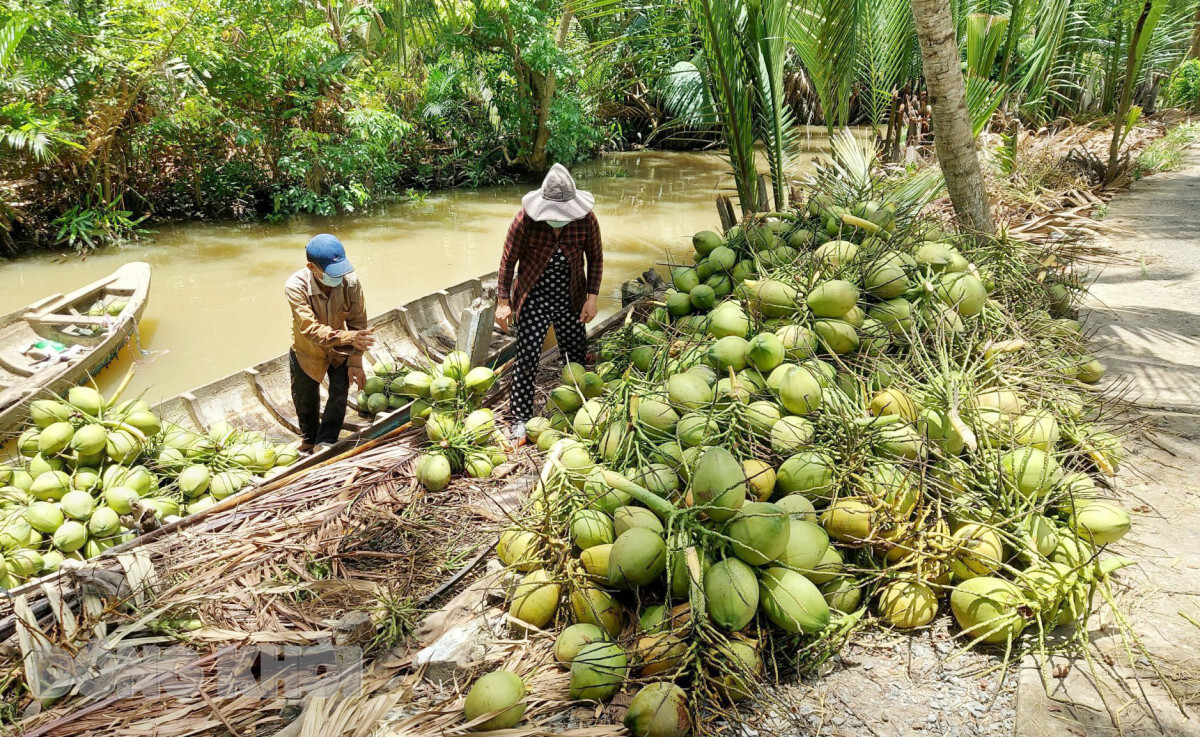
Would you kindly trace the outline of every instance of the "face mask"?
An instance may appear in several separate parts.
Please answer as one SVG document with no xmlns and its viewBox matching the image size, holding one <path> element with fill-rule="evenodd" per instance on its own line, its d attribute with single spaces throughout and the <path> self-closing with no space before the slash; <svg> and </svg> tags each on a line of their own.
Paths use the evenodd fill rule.
<svg viewBox="0 0 1200 737">
<path fill-rule="evenodd" d="M 331 277 L 323 273 L 318 276 L 318 281 L 325 286 L 333 288 L 341 285 L 344 277 Z"/>
<path fill-rule="evenodd" d="M 544 221 L 553 228 L 558 229 L 563 227 L 572 221 L 564 221 L 548 220 Z"/>
</svg>

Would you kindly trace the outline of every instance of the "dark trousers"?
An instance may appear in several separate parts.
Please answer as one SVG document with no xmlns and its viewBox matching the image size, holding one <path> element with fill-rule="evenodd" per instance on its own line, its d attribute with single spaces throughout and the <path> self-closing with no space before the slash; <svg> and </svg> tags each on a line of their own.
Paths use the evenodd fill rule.
<svg viewBox="0 0 1200 737">
<path fill-rule="evenodd" d="M 564 286 L 560 300 L 537 290 L 528 297 L 522 307 L 517 326 L 517 338 L 515 369 L 510 386 L 511 395 L 510 404 L 512 419 L 516 422 L 525 422 L 531 417 L 536 378 L 542 347 L 546 337 L 549 325 L 553 324 L 561 358 L 564 363 L 573 361 L 581 364 L 586 361 L 587 343 L 586 328 L 580 320 L 579 312 L 571 309 Z"/>
<path fill-rule="evenodd" d="M 328 396 L 323 415 L 320 410 L 320 382 L 313 380 L 300 366 L 295 353 L 291 350 L 289 357 L 292 396 L 303 440 L 306 444 L 335 443 L 345 419 L 350 381 L 348 361 L 339 366 L 331 366 L 328 371 L 329 387 Z"/>
</svg>

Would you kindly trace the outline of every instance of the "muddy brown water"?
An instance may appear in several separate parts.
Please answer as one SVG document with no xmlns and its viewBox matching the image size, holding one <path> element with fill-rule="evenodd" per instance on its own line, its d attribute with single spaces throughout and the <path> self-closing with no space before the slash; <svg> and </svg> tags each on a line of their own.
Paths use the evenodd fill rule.
<svg viewBox="0 0 1200 737">
<path fill-rule="evenodd" d="M 42 255 L 0 263 L 0 312 L 7 312 L 53 293 L 69 291 L 107 274 L 127 261 L 144 260 L 153 266 L 153 284 L 139 332 L 141 355 L 126 397 L 141 395 L 153 403 L 279 354 L 290 346 L 290 315 L 282 290 L 285 279 L 304 263 L 303 248 L 311 234 L 330 231 L 342 240 L 366 290 L 368 313 L 375 314 L 497 268 L 505 232 L 529 185 L 518 185 L 434 192 L 422 201 L 389 205 L 364 214 L 326 218 L 297 216 L 280 223 L 227 223 L 193 222 L 163 225 L 151 239 L 91 254 L 86 259 L 60 255 Z M 579 187 L 593 191 L 605 249 L 605 267 L 601 301 L 601 318 L 619 307 L 620 285 L 655 263 L 687 256 L 693 232 L 719 226 L 714 199 L 731 185 L 726 161 L 717 153 L 631 152 L 607 155 L 576 170 Z M 119 384 L 138 352 L 127 348 L 97 379 L 103 390 Z M 823 130 L 809 130 L 797 167 L 806 169 L 827 144 Z"/>
</svg>

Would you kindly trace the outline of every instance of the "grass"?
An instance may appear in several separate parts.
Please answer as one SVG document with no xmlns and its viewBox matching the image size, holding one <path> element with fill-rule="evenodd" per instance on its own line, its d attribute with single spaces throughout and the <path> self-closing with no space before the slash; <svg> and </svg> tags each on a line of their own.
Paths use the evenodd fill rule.
<svg viewBox="0 0 1200 737">
<path fill-rule="evenodd" d="M 1135 180 L 1157 173 L 1170 171 L 1180 166 L 1187 150 L 1200 136 L 1200 123 L 1186 123 L 1178 126 L 1162 137 L 1152 142 L 1138 154 L 1133 163 L 1130 177 Z"/>
</svg>

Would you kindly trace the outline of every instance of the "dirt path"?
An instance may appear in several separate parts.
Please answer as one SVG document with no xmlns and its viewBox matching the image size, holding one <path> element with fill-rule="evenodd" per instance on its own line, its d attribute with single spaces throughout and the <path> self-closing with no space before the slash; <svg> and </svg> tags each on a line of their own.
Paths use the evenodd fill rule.
<svg viewBox="0 0 1200 737">
<path fill-rule="evenodd" d="M 1140 563 L 1119 573 L 1115 591 L 1134 633 L 1151 657 L 1130 657 L 1111 612 L 1100 612 L 1089 622 L 1089 635 L 1094 645 L 1093 660 L 1056 658 L 1042 664 L 1028 658 L 1020 673 L 1016 727 L 1017 737 L 1200 735 L 1200 149 L 1196 147 L 1180 170 L 1143 180 L 1112 201 L 1105 223 L 1122 229 L 1103 243 L 1129 262 L 1106 266 L 1093 288 L 1086 327 L 1094 331 L 1096 351 L 1108 368 L 1107 380 L 1139 401 L 1146 413 L 1147 435 L 1126 440 L 1127 458 L 1117 479 L 1116 495 L 1134 514 L 1134 528 L 1115 551 Z"/>
</svg>

